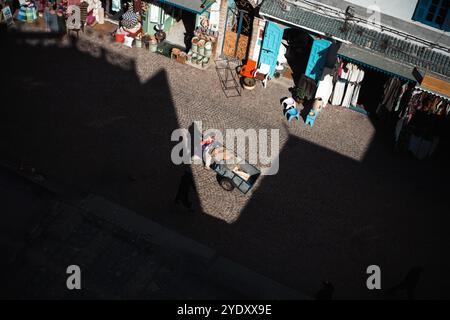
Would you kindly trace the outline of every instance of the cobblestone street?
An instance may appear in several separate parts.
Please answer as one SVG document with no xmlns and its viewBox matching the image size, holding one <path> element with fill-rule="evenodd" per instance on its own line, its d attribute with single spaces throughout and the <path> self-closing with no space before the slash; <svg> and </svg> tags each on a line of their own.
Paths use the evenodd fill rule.
<svg viewBox="0 0 450 320">
<path fill-rule="evenodd" d="M 426 272 L 418 290 L 418 297 L 425 298 L 449 296 L 448 281 L 440 279 L 450 267 L 448 256 L 450 240 L 444 222 L 448 220 L 448 206 L 444 190 L 432 190 L 425 187 L 438 178 L 443 179 L 449 172 L 392 152 L 388 137 L 366 116 L 341 107 L 327 107 L 317 120 L 314 127 L 305 126 L 304 121 L 286 123 L 279 100 L 290 95 L 287 86 L 274 80 L 264 90 L 260 84 L 254 91 L 242 91 L 242 97 L 225 98 L 215 68 L 201 71 L 142 49 L 124 47 L 96 33 L 82 35 L 76 43 L 62 42 L 40 35 L 18 37 L 7 49 L 11 59 L 1 77 L 9 94 L 7 107 L 0 110 L 0 152 L 2 161 L 33 166 L 48 179 L 83 191 L 81 198 L 89 194 L 97 194 L 212 248 L 225 257 L 311 297 L 327 279 L 335 285 L 337 298 L 381 298 L 387 293 L 371 293 L 366 288 L 366 268 L 375 263 L 383 269 L 383 288 L 387 289 L 401 281 L 412 266 L 421 265 Z M 170 141 L 171 132 L 178 128 L 189 128 L 194 121 L 202 121 L 204 129 L 280 129 L 280 169 L 278 175 L 261 177 L 251 192 L 245 196 L 238 191 L 226 192 L 218 184 L 214 173 L 199 166 L 191 166 L 197 190 L 191 194 L 195 209 L 193 213 L 176 206 L 174 199 L 184 167 L 171 164 L 170 153 L 175 143 Z M 42 63 L 19 64 L 30 56 L 37 58 Z M 15 73 L 15 82 L 8 82 L 8 75 Z M 14 92 L 23 92 L 23 97 L 14 96 Z"/>
<path fill-rule="evenodd" d="M 173 105 L 179 127 L 188 129 L 194 121 L 202 121 L 204 130 L 214 128 L 223 132 L 227 129 L 280 129 L 281 149 L 288 142 L 289 138 L 300 139 L 320 146 L 355 161 L 362 161 L 375 134 L 373 126 L 366 116 L 341 108 L 330 108 L 317 123 L 315 129 L 305 126 L 303 120 L 288 124 L 282 114 L 280 99 L 290 95 L 287 86 L 273 81 L 266 90 L 259 86 L 256 91 L 243 91 L 241 96 L 227 99 L 221 89 L 218 76 L 213 66 L 204 72 L 172 61 L 163 56 L 152 54 L 145 50 L 134 49 L 125 49 L 122 45 L 99 39 L 95 34 L 85 41 L 93 42 L 111 52 L 117 53 L 134 60 L 137 74 L 142 84 L 163 71 L 167 76 L 170 96 L 166 97 Z M 217 183 L 215 175 L 199 166 L 192 166 L 197 187 L 200 204 L 203 212 L 228 223 L 237 221 L 248 200 L 252 198 L 252 193 L 245 196 L 238 192 L 227 193 Z M 79 45 L 80 49 L 92 53 L 92 46 L 85 45 L 83 41 Z M 93 123 L 92 126 L 101 126 L 105 123 Z M 253 191 L 258 190 L 260 182 Z M 149 100 L 148 107 L 152 108 Z M 161 88 L 162 92 L 168 88 Z"/>
</svg>

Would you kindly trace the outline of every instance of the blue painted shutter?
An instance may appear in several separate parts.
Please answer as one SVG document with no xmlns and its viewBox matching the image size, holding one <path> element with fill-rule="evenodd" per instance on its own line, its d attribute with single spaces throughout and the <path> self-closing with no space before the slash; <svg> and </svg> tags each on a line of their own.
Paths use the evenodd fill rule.
<svg viewBox="0 0 450 320">
<path fill-rule="evenodd" d="M 275 23 L 269 21 L 266 26 L 260 55 L 259 60 L 259 67 L 263 63 L 270 65 L 271 69 L 270 70 L 270 77 L 272 78 L 275 72 L 275 69 L 283 35 L 284 30 Z"/>
<path fill-rule="evenodd" d="M 318 40 L 314 40 L 307 66 L 305 74 L 308 77 L 318 81 L 322 75 L 322 74 L 327 58 L 328 51 L 331 45 L 330 41 L 323 39 Z"/>
<path fill-rule="evenodd" d="M 414 15 L 413 20 L 421 22 L 426 22 L 426 17 L 428 13 L 429 8 L 432 2 L 432 0 L 419 0 Z"/>
</svg>

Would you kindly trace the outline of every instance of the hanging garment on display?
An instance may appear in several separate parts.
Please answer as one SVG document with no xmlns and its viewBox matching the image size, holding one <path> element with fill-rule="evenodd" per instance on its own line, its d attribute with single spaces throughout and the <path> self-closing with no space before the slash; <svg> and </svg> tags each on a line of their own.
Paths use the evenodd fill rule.
<svg viewBox="0 0 450 320">
<path fill-rule="evenodd" d="M 361 89 L 361 84 L 364 79 L 365 75 L 365 73 L 362 69 L 361 71 L 360 69 L 359 76 L 356 82 L 356 86 L 354 92 L 350 106 L 356 107 L 358 103 L 360 91 Z"/>
<path fill-rule="evenodd" d="M 80 4 L 80 16 L 81 22 L 82 24 L 86 23 L 88 14 L 88 9 L 89 5 L 86 1 L 82 1 Z"/>
<path fill-rule="evenodd" d="M 401 88 L 400 95 L 397 101 L 396 106 L 394 110 L 397 112 L 400 110 L 401 104 L 403 97 L 407 91 L 409 86 L 408 83 L 405 83 Z"/>
<path fill-rule="evenodd" d="M 121 0 L 112 0 L 112 9 L 110 9 L 114 12 L 119 12 L 121 8 Z"/>
<path fill-rule="evenodd" d="M 323 107 L 326 107 L 329 102 L 331 95 L 333 91 L 333 76 L 331 75 L 326 75 L 323 80 L 319 82 L 319 87 L 316 93 L 315 98 L 321 98 L 323 102 Z"/>
<path fill-rule="evenodd" d="M 349 108 L 351 103 L 355 88 L 356 84 L 356 82 L 359 78 L 360 70 L 357 65 L 352 65 L 352 69 L 349 78 L 348 82 L 349 81 L 342 105 L 344 107 Z"/>
<path fill-rule="evenodd" d="M 49 12 L 51 11 L 47 8 L 44 11 L 44 18 L 47 30 L 54 33 L 59 33 L 60 31 L 57 15 Z"/>
<path fill-rule="evenodd" d="M 325 69 L 324 72 L 325 75 L 319 83 L 317 92 L 316 93 L 315 98 L 321 98 L 323 102 L 323 107 L 326 107 L 329 102 L 331 95 L 333 91 L 333 73 L 332 75 L 333 70 L 329 69 Z"/>
<path fill-rule="evenodd" d="M 389 112 L 391 112 L 394 108 L 394 106 L 400 93 L 402 86 L 402 84 L 400 80 L 396 78 L 390 78 L 386 83 L 384 87 L 384 91 L 383 98 L 377 109 L 377 113 L 379 113 L 385 110 Z"/>
<path fill-rule="evenodd" d="M 350 71 L 347 67 L 351 64 L 346 64 L 348 65 L 341 70 L 341 75 L 335 85 L 333 95 L 332 101 L 332 105 L 338 106 L 341 105 L 343 97 L 345 92 L 346 84 Z"/>
<path fill-rule="evenodd" d="M 415 112 L 417 110 L 421 108 L 422 94 L 422 92 L 418 90 L 414 90 L 411 95 L 411 97 L 409 101 L 405 110 L 401 113 L 400 117 L 407 116 L 409 121 L 411 120 L 412 116 Z"/>
</svg>

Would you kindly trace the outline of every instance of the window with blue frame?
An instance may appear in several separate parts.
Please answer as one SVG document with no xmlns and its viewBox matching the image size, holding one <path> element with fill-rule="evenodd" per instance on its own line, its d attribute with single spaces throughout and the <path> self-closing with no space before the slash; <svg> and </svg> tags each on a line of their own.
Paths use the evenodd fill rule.
<svg viewBox="0 0 450 320">
<path fill-rule="evenodd" d="M 419 0 L 413 19 L 414 20 L 439 29 L 447 31 L 450 31 L 450 15 L 449 11 L 450 5 L 450 0 Z"/>
</svg>

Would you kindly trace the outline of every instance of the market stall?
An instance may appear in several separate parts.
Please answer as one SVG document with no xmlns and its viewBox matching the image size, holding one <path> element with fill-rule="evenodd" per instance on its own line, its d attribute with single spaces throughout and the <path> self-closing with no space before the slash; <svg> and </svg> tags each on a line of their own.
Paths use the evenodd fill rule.
<svg viewBox="0 0 450 320">
<path fill-rule="evenodd" d="M 421 160 L 425 159 L 434 155 L 439 145 L 442 138 L 449 136 L 450 104 L 450 97 L 443 96 L 423 89 L 419 87 L 412 87 L 409 92 L 405 92 L 398 111 L 398 119 L 395 130 L 395 143 L 398 151 L 406 152 L 410 152 L 417 158 Z"/>
</svg>

